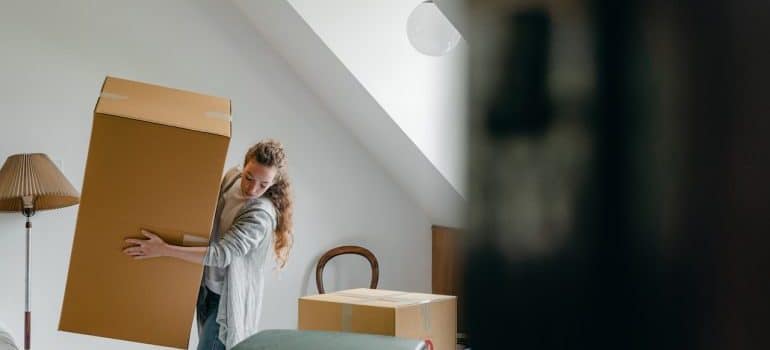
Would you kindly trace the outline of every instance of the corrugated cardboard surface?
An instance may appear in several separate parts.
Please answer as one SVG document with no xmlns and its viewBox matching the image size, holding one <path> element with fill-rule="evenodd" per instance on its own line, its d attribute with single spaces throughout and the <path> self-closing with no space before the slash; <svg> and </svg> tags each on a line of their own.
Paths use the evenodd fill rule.
<svg viewBox="0 0 770 350">
<path fill-rule="evenodd" d="M 123 107 L 110 109 L 119 116 L 95 112 L 87 162 L 59 329 L 79 333 L 187 349 L 203 266 L 170 258 L 135 260 L 122 253 L 125 237 L 141 238 L 140 227 L 157 233 L 169 243 L 181 244 L 185 235 L 208 239 L 230 138 L 222 135 L 223 128 L 215 125 L 210 131 L 207 123 L 196 123 L 199 114 L 213 110 L 230 110 L 228 100 L 130 82 L 131 89 L 123 90 L 115 87 L 113 78 L 107 78 L 104 88 L 113 87 L 113 93 L 128 97 L 121 99 Z M 190 102 L 183 109 L 189 116 L 175 115 L 176 125 L 165 125 L 153 115 L 166 115 L 183 101 Z M 98 104 L 97 111 L 108 111 L 103 96 Z"/>
<path fill-rule="evenodd" d="M 438 350 L 454 349 L 456 334 L 456 298 L 451 296 L 368 289 L 354 289 L 338 292 L 304 297 L 299 299 L 299 330 L 339 331 L 387 335 L 415 339 L 431 339 Z"/>
</svg>

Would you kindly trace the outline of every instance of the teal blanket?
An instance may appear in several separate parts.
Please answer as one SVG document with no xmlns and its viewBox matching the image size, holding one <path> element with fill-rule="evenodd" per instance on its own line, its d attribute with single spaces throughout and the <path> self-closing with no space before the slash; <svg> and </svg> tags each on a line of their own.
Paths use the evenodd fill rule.
<svg viewBox="0 0 770 350">
<path fill-rule="evenodd" d="M 310 331 L 282 330 L 266 330 L 252 336 L 235 346 L 232 350 L 356 350 L 364 349 L 371 350 L 423 350 L 427 349 L 424 342 L 387 336 L 372 335 L 351 333 Z"/>
</svg>

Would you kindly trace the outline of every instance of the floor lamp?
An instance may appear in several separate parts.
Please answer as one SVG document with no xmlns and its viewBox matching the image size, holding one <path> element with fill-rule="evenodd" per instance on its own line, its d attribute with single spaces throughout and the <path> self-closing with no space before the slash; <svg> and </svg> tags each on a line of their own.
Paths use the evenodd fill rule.
<svg viewBox="0 0 770 350">
<path fill-rule="evenodd" d="M 26 218 L 26 280 L 24 349 L 30 349 L 31 331 L 30 288 L 31 226 L 30 218 L 38 211 L 61 208 L 74 205 L 79 203 L 79 194 L 46 154 L 19 154 L 8 157 L 0 170 L 0 211 L 11 212 L 21 212 Z"/>
</svg>

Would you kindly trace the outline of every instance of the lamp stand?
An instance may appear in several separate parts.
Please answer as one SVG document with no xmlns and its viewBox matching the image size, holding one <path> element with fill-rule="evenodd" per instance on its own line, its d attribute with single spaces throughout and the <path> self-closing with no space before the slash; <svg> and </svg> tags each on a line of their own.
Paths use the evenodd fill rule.
<svg viewBox="0 0 770 350">
<path fill-rule="evenodd" d="M 25 323 L 24 346 L 24 350 L 29 350 L 31 345 L 31 311 L 30 272 L 31 250 L 31 240 L 32 226 L 30 218 L 35 214 L 33 199 L 30 195 L 23 197 L 24 206 L 23 213 L 26 218 L 26 255 L 25 278 Z"/>
<path fill-rule="evenodd" d="M 30 275 L 31 269 L 32 229 L 31 218 L 37 210 L 45 210 L 62 208 L 74 205 L 79 203 L 79 195 L 77 191 L 45 153 L 23 153 L 9 156 L 0 168 L 0 212 L 21 212 L 26 218 L 25 306 L 25 318 L 24 349 L 29 350 L 31 342 L 31 280 Z"/>
</svg>

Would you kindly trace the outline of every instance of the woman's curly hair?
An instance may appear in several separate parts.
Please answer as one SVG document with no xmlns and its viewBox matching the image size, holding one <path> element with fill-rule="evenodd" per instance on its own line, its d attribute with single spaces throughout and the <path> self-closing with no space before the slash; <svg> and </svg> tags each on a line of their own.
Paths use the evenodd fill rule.
<svg viewBox="0 0 770 350">
<path fill-rule="evenodd" d="M 260 164 L 269 167 L 275 167 L 277 171 L 273 184 L 263 195 L 270 199 L 278 211 L 277 224 L 274 241 L 274 250 L 276 257 L 278 268 L 283 268 L 287 263 L 289 252 L 293 243 L 292 221 L 293 207 L 293 201 L 290 182 L 287 175 L 287 162 L 285 153 L 281 143 L 274 140 L 264 140 L 251 147 L 245 155 L 244 166 L 250 161 L 255 161 Z"/>
</svg>

